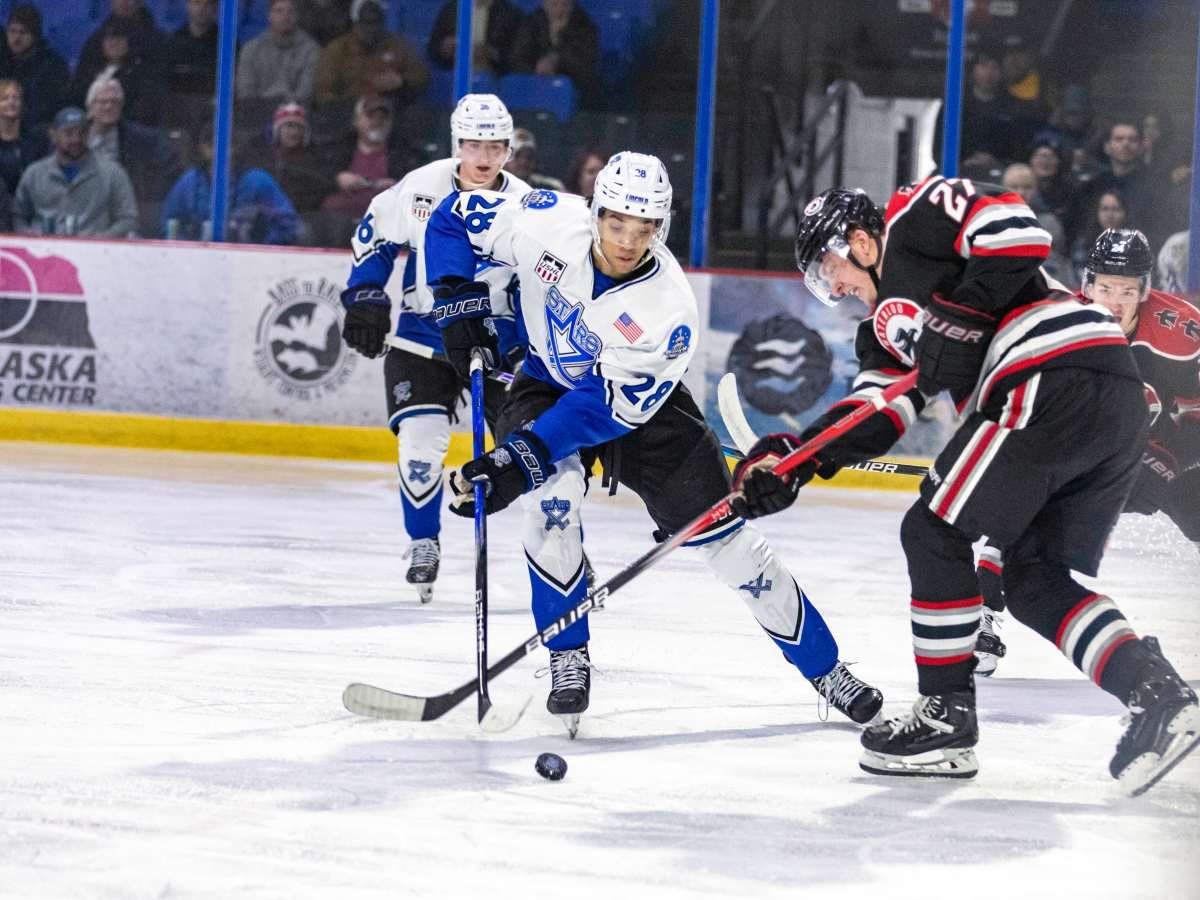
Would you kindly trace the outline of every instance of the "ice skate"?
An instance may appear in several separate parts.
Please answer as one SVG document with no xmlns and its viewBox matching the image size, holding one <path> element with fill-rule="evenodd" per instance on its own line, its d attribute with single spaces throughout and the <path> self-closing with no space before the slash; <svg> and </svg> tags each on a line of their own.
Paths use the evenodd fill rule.
<svg viewBox="0 0 1200 900">
<path fill-rule="evenodd" d="M 911 712 L 865 729 L 860 737 L 864 751 L 860 759 L 860 769 L 878 775 L 966 778 L 974 777 L 979 767 L 972 749 L 979 739 L 975 707 L 975 694 L 972 690 L 938 695 L 922 696 L 914 703 Z"/>
<path fill-rule="evenodd" d="M 1006 655 L 1006 647 L 999 635 L 1000 627 L 1003 623 L 1003 614 L 984 607 L 982 611 L 979 631 L 976 638 L 974 653 L 977 660 L 975 674 L 983 676 L 991 676 L 995 671 L 1001 658 Z"/>
<path fill-rule="evenodd" d="M 591 665 L 587 645 L 567 650 L 550 650 L 550 671 L 552 683 L 547 700 L 547 710 L 563 719 L 570 738 L 574 739 L 577 733 L 580 716 L 588 708 L 590 696 L 590 673 Z"/>
<path fill-rule="evenodd" d="M 1127 705 L 1131 714 L 1122 722 L 1127 726 L 1110 764 L 1110 773 L 1131 797 L 1142 794 L 1159 781 L 1200 744 L 1200 706 L 1195 692 L 1179 676 L 1163 656 L 1156 637 L 1146 637 L 1141 640 L 1152 656 L 1144 665 L 1139 682 L 1131 693 Z"/>
<path fill-rule="evenodd" d="M 840 661 L 827 674 L 809 680 L 814 688 L 827 704 L 837 709 L 857 724 L 867 724 L 876 717 L 884 701 L 880 691 L 859 679 L 849 671 L 848 665 Z"/>
<path fill-rule="evenodd" d="M 421 604 L 428 604 L 433 598 L 433 585 L 437 578 L 440 559 L 440 547 L 439 538 L 415 539 L 404 553 L 404 558 L 412 558 L 406 577 L 407 582 L 416 586 Z"/>
</svg>

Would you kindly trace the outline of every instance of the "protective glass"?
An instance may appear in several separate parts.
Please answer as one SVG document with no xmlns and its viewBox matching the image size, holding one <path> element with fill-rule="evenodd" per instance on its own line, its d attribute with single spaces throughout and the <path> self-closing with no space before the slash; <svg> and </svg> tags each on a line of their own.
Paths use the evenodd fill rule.
<svg viewBox="0 0 1200 900">
<path fill-rule="evenodd" d="M 843 236 L 835 235 L 828 240 L 813 263 L 806 269 L 804 282 L 809 291 L 819 300 L 829 306 L 836 306 L 845 295 L 834 293 L 834 285 L 844 262 L 849 258 L 850 248 Z"/>
</svg>

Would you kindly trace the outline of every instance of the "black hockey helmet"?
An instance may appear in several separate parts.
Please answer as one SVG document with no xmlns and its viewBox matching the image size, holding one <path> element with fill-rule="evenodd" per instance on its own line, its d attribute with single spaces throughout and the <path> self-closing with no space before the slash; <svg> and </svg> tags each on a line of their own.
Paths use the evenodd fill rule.
<svg viewBox="0 0 1200 900">
<path fill-rule="evenodd" d="M 860 265 L 849 252 L 848 233 L 858 227 L 868 232 L 878 243 L 884 228 L 883 216 L 865 192 L 859 189 L 833 188 L 823 192 L 807 204 L 799 224 L 795 244 L 795 256 L 798 269 L 805 274 L 805 282 L 813 294 L 828 305 L 835 305 L 841 297 L 833 295 L 829 283 L 820 275 L 820 264 L 826 252 L 831 251 L 871 274 L 873 280 L 878 283 L 877 272 Z"/>
<path fill-rule="evenodd" d="M 1142 232 L 1134 229 L 1107 229 L 1098 237 L 1090 251 L 1085 270 L 1087 284 L 1094 282 L 1096 275 L 1104 274 L 1137 278 L 1143 282 L 1143 291 L 1149 284 L 1149 276 L 1154 264 L 1154 257 L 1148 240 Z"/>
</svg>

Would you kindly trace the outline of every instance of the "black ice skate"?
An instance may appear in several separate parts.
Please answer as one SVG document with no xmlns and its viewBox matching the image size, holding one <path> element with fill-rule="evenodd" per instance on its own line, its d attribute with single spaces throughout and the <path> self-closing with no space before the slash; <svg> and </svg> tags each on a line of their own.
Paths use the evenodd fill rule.
<svg viewBox="0 0 1200 900">
<path fill-rule="evenodd" d="M 572 740 L 576 736 L 580 715 L 588 709 L 590 694 L 590 673 L 591 665 L 587 645 L 567 650 L 550 650 L 550 671 L 552 683 L 547 700 L 548 711 L 562 718 Z"/>
<path fill-rule="evenodd" d="M 1200 744 L 1200 706 L 1195 692 L 1180 677 L 1163 656 L 1156 637 L 1146 637 L 1141 640 L 1151 656 L 1144 665 L 1138 683 L 1131 693 L 1127 702 L 1130 714 L 1122 723 L 1127 725 L 1110 763 L 1110 773 L 1130 796 L 1138 796 L 1154 785 Z"/>
<path fill-rule="evenodd" d="M 865 724 L 874 719 L 882 706 L 883 698 L 879 690 L 862 681 L 850 672 L 846 664 L 839 661 L 831 671 L 825 675 L 809 680 L 813 686 L 824 700 L 856 723 Z"/>
<path fill-rule="evenodd" d="M 995 672 L 1000 659 L 1006 655 L 1006 647 L 999 635 L 1003 619 L 1003 614 L 984 607 L 974 649 L 974 654 L 977 660 L 975 675 L 990 676 Z"/>
<path fill-rule="evenodd" d="M 969 778 L 976 774 L 978 767 L 973 750 L 978 738 L 974 690 L 937 695 L 922 696 L 914 704 L 910 713 L 864 729 L 861 738 L 864 751 L 860 759 L 860 768 L 870 773 L 882 775 Z"/>
<path fill-rule="evenodd" d="M 440 558 L 440 547 L 439 538 L 415 539 L 404 554 L 404 558 L 412 558 L 406 577 L 408 583 L 416 585 L 421 603 L 426 604 L 432 600 L 433 592 L 433 585 L 437 578 Z"/>
</svg>

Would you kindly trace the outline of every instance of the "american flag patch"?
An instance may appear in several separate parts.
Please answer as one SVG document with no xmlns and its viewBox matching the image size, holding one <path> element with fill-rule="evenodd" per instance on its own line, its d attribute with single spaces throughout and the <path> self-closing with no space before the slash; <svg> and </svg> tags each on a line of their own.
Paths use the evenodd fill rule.
<svg viewBox="0 0 1200 900">
<path fill-rule="evenodd" d="M 619 332 L 628 340 L 632 343 L 643 335 L 643 331 L 627 312 L 623 312 L 613 323 Z"/>
</svg>

